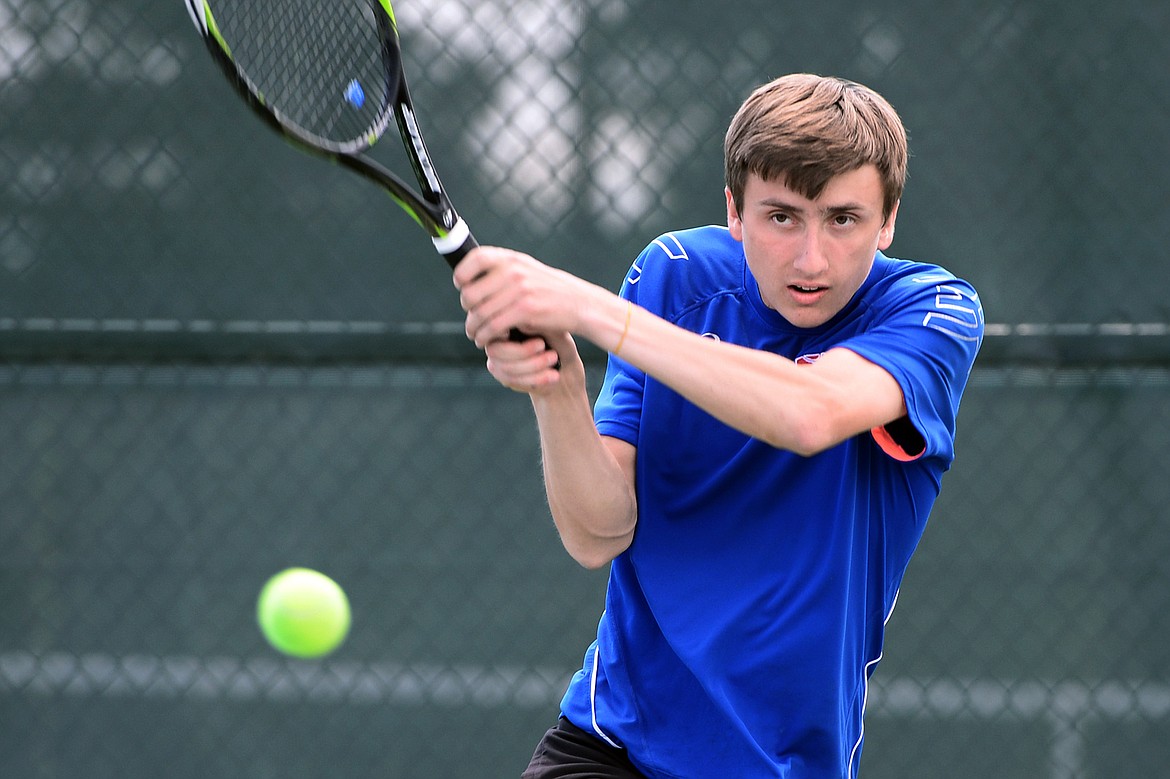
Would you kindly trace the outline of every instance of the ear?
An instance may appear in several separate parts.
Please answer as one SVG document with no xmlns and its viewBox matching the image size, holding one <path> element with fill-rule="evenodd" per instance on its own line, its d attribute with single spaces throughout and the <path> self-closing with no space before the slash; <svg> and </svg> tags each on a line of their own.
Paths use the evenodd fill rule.
<svg viewBox="0 0 1170 779">
<path fill-rule="evenodd" d="M 731 190 L 725 187 L 725 193 L 727 213 L 727 224 L 733 238 L 739 242 L 743 242 L 743 228 L 742 221 L 738 213 Z"/>
<path fill-rule="evenodd" d="M 892 243 L 895 232 L 895 226 L 898 209 L 901 200 L 895 202 L 890 214 L 879 231 L 878 240 L 878 250 L 885 251 Z"/>
</svg>

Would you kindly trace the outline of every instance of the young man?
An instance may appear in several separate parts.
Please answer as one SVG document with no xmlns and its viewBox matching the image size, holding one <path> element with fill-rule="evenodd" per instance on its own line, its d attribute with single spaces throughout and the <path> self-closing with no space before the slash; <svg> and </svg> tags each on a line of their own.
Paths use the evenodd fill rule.
<svg viewBox="0 0 1170 779">
<path fill-rule="evenodd" d="M 513 251 L 485 247 L 468 256 L 455 272 L 469 337 L 487 352 L 489 370 L 502 384 L 530 394 L 538 424 L 549 505 L 565 548 L 585 567 L 611 565 L 606 602 L 596 637 L 563 699 L 561 721 L 543 738 L 524 777 L 842 778 L 857 775 L 868 680 L 881 656 L 884 624 L 952 457 L 956 410 L 983 333 L 983 313 L 974 288 L 939 267 L 888 258 L 907 162 L 906 134 L 896 112 L 876 93 L 850 81 L 800 74 L 777 79 L 753 92 L 732 121 L 725 142 L 727 225 L 669 233 L 653 241 L 636 260 L 618 295 Z M 603 386 L 592 413 L 574 335 L 588 339 L 611 354 Z M 541 337 L 509 341 L 512 327 Z"/>
</svg>

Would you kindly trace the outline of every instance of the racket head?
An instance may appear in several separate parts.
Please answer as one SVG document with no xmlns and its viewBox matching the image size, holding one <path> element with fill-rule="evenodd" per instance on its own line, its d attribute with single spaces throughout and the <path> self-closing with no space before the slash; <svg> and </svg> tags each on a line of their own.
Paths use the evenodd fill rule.
<svg viewBox="0 0 1170 779">
<path fill-rule="evenodd" d="M 431 237 L 437 250 L 453 268 L 477 243 L 463 220 L 457 215 L 439 180 L 418 126 L 404 74 L 396 21 L 390 0 L 183 0 L 210 53 L 247 105 L 274 130 L 306 151 L 331 158 L 382 187 Z M 389 170 L 362 154 L 376 143 L 392 122 L 396 123 L 421 194 Z"/>
<path fill-rule="evenodd" d="M 401 56 L 393 12 L 387 0 L 185 0 L 189 13 L 213 57 L 246 102 L 281 133 L 311 149 L 331 155 L 355 154 L 370 148 L 392 123 L 401 76 Z"/>
</svg>

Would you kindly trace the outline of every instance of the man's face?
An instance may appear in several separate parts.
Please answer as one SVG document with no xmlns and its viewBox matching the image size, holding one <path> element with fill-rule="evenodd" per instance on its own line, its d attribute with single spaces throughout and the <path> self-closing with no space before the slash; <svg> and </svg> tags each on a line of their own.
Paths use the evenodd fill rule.
<svg viewBox="0 0 1170 779">
<path fill-rule="evenodd" d="M 879 173 L 873 164 L 833 177 L 814 201 L 779 183 L 750 174 L 745 185 L 743 213 L 738 213 L 729 190 L 727 196 L 728 225 L 734 238 L 743 243 L 748 265 L 759 285 L 764 302 L 795 326 L 808 328 L 823 324 L 843 309 L 868 276 L 876 251 L 888 248 L 893 238 L 897 206 L 885 221 L 882 216 L 883 196 Z"/>
</svg>

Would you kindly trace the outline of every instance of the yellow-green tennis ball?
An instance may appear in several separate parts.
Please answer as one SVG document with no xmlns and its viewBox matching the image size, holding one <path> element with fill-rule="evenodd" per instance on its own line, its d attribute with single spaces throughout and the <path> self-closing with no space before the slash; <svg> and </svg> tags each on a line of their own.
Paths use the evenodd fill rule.
<svg viewBox="0 0 1170 779">
<path fill-rule="evenodd" d="M 257 603 L 257 618 L 262 632 L 270 644 L 281 652 L 298 658 L 319 658 L 335 650 L 346 639 L 351 623 L 350 606 L 345 592 L 334 580 L 319 572 L 305 568 L 290 568 L 275 575 L 264 585 Z"/>
</svg>

